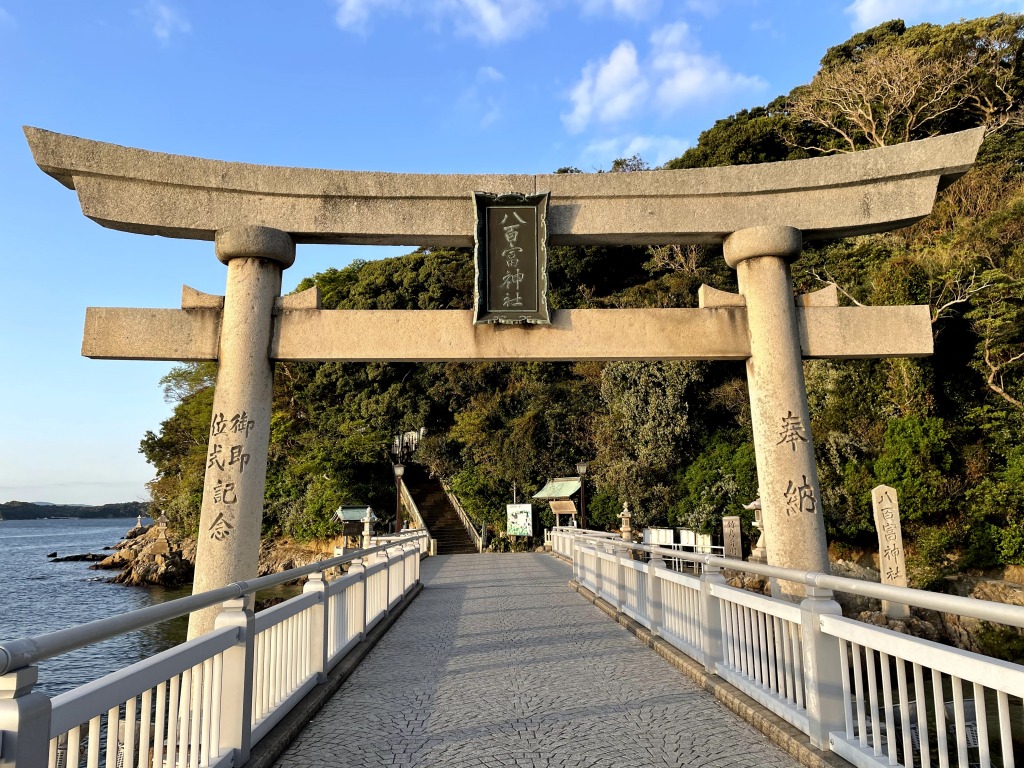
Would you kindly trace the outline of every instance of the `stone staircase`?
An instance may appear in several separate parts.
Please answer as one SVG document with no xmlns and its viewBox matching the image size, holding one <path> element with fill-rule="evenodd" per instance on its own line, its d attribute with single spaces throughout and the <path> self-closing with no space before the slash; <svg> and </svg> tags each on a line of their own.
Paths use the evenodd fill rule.
<svg viewBox="0 0 1024 768">
<path fill-rule="evenodd" d="M 409 463 L 406 467 L 403 479 L 429 530 L 431 537 L 437 541 L 437 554 L 476 554 L 478 550 L 438 480 L 429 477 L 428 471 L 421 465 Z"/>
</svg>

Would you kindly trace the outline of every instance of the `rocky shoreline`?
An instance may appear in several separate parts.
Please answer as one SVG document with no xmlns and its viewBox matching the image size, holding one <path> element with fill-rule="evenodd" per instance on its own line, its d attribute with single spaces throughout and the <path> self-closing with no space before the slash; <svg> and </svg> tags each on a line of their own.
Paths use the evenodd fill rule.
<svg viewBox="0 0 1024 768">
<path fill-rule="evenodd" d="M 61 556 L 56 551 L 50 554 L 51 562 L 86 561 L 93 562 L 89 569 L 118 571 L 108 581 L 133 586 L 152 586 L 175 587 L 189 584 L 193 578 L 196 547 L 196 539 L 188 537 L 179 537 L 169 532 L 162 543 L 158 525 L 131 528 L 109 554 L 86 553 Z M 287 570 L 333 557 L 334 541 L 319 543 L 300 543 L 287 539 L 261 542 L 258 575 L 262 576 Z"/>
</svg>

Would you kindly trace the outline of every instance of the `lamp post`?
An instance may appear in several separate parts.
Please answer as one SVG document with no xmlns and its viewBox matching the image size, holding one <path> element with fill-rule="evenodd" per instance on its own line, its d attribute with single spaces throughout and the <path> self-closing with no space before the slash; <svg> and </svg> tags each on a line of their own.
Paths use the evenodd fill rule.
<svg viewBox="0 0 1024 768">
<path fill-rule="evenodd" d="M 580 491 L 581 495 L 580 504 L 580 528 L 586 530 L 585 507 L 585 477 L 588 467 L 587 462 L 579 462 L 576 466 L 580 481 Z"/>
<path fill-rule="evenodd" d="M 404 465 L 400 463 L 396 463 L 393 467 L 395 477 L 396 489 L 396 506 L 395 527 L 394 531 L 396 534 L 401 532 L 402 528 L 401 501 L 401 484 L 405 469 Z"/>
</svg>

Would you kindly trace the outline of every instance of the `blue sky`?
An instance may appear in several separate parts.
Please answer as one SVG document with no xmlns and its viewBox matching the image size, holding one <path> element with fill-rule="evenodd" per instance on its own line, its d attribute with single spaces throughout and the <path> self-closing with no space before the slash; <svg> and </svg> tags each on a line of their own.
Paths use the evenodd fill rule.
<svg viewBox="0 0 1024 768">
<path fill-rule="evenodd" d="M 485 0 L 298 0 L 289 3 L 180 0 L 0 0 L 0 255 L 4 288 L 0 311 L 0 500 L 100 503 L 144 499 L 151 469 L 136 450 L 141 436 L 170 414 L 157 382 L 171 364 L 88 360 L 79 355 L 86 306 L 177 307 L 183 282 L 210 293 L 223 293 L 225 269 L 214 257 L 211 243 L 145 237 L 106 230 L 81 216 L 75 195 L 36 169 L 20 129 L 25 124 L 99 140 L 173 153 L 267 164 L 408 172 L 544 173 L 569 164 L 590 171 L 608 167 L 613 159 L 638 153 L 653 165 L 677 156 L 719 117 L 766 102 L 811 78 L 825 49 L 888 17 L 939 23 L 1022 8 L 986 0 Z M 359 258 L 394 256 L 408 249 L 300 246 L 296 264 L 284 274 L 287 291 L 306 275 Z"/>
</svg>

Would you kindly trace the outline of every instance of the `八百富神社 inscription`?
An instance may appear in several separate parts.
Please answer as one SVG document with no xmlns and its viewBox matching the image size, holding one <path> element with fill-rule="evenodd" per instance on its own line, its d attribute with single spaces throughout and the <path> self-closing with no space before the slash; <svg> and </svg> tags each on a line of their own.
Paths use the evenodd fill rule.
<svg viewBox="0 0 1024 768">
<path fill-rule="evenodd" d="M 477 219 L 475 258 L 476 270 L 476 287 L 474 323 L 531 324 L 550 324 L 547 294 L 547 194 L 529 196 L 516 194 L 500 195 L 477 192 L 474 196 Z"/>
<path fill-rule="evenodd" d="M 723 543 L 724 554 L 726 558 L 742 559 L 741 521 L 739 516 L 727 516 L 722 518 L 723 524 Z"/>
<path fill-rule="evenodd" d="M 745 360 L 768 560 L 773 565 L 828 572 L 829 565 L 801 360 L 927 355 L 933 351 L 929 307 L 839 307 L 834 288 L 795 298 L 789 264 L 801 254 L 803 241 L 881 232 L 908 225 L 930 213 L 937 190 L 970 169 L 983 136 L 984 128 L 846 155 L 739 167 L 605 174 L 435 176 L 278 168 L 164 155 L 25 128 L 39 168 L 78 193 L 83 213 L 102 225 L 131 232 L 216 241 L 216 254 L 227 266 L 227 289 L 223 300 L 186 289 L 182 310 L 88 309 L 82 354 L 99 358 L 218 361 L 214 414 L 247 414 L 253 425 L 245 441 L 219 444 L 211 433 L 210 453 L 227 461 L 207 468 L 201 517 L 195 591 L 255 576 L 268 449 L 273 363 L 282 360 L 381 361 L 586 360 Z M 557 312 L 542 328 L 473 323 L 484 315 L 533 306 L 523 254 L 532 225 L 538 246 L 555 245 L 722 243 L 726 263 L 737 271 L 738 295 L 702 286 L 697 309 L 571 310 Z M 296 243 L 342 243 L 464 247 L 488 240 L 491 272 L 478 273 L 476 311 L 323 311 L 316 291 L 280 298 L 281 271 L 293 263 Z M 482 213 L 472 194 L 479 189 L 503 190 L 508 209 Z M 527 216 L 525 198 L 544 196 L 547 215 Z M 192 636 L 212 628 L 213 612 L 192 617 Z M 545 309 L 546 284 L 538 283 L 536 307 Z"/>
<path fill-rule="evenodd" d="M 872 501 L 874 520 L 879 539 L 879 568 L 882 583 L 903 587 L 908 586 L 905 556 L 903 546 L 897 493 L 895 489 L 886 485 L 878 485 L 872 491 Z M 910 617 L 909 605 L 883 601 L 882 609 L 890 618 L 905 619 Z"/>
</svg>

